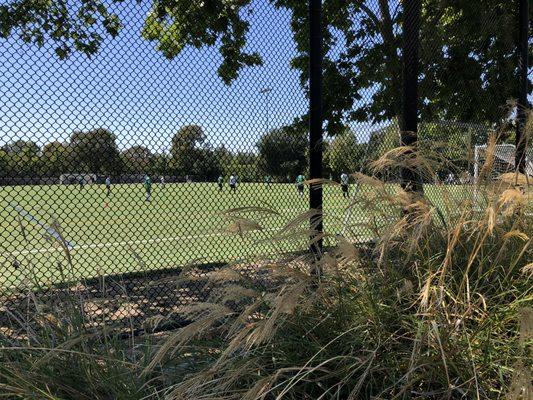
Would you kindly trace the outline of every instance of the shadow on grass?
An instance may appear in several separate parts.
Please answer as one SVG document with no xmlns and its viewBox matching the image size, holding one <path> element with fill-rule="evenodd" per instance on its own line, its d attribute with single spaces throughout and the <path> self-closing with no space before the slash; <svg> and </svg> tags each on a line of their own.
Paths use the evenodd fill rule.
<svg viewBox="0 0 533 400">
<path fill-rule="evenodd" d="M 196 302 L 204 302 L 213 287 L 202 275 L 223 267 L 228 264 L 219 262 L 188 266 L 198 272 L 198 279 L 192 282 L 180 279 L 181 267 L 163 269 L 152 271 L 100 276 L 75 282 L 58 284 L 39 290 L 24 289 L 18 292 L 0 296 L 0 333 L 15 336 L 23 336 L 28 330 L 37 328 L 43 315 L 52 314 L 57 315 L 58 311 L 74 306 L 82 315 L 88 328 L 99 328 L 106 326 L 129 335 L 141 333 L 147 330 L 154 331 L 170 329 L 186 325 L 189 321 L 180 316 L 180 307 Z M 151 321 L 162 320 L 156 324 Z M 250 269 L 243 267 L 243 272 Z M 263 284 L 257 280 L 258 285 Z"/>
</svg>

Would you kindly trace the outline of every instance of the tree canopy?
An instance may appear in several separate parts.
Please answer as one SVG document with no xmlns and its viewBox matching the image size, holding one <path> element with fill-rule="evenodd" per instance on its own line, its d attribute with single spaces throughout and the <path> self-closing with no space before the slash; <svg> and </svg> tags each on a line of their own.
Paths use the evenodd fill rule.
<svg viewBox="0 0 533 400">
<path fill-rule="evenodd" d="M 13 173 L 16 173 L 24 176 L 27 175 L 37 175 L 39 168 L 39 162 L 40 148 L 36 143 L 30 140 L 17 140 L 8 143 L 2 146 L 3 158 L 5 166 Z"/>
<path fill-rule="evenodd" d="M 157 50 L 161 51 L 166 57 L 171 59 L 177 56 L 185 47 L 190 46 L 197 48 L 204 46 L 212 46 L 219 42 L 219 50 L 222 57 L 222 62 L 218 69 L 218 73 L 225 83 L 229 84 L 238 77 L 238 73 L 244 66 L 255 66 L 263 64 L 259 53 L 250 53 L 245 49 L 246 43 L 246 35 L 251 24 L 242 17 L 242 10 L 250 1 L 221 0 L 215 1 L 153 0 L 153 6 L 146 20 L 142 35 L 146 39 L 155 42 Z"/>
<path fill-rule="evenodd" d="M 42 149 L 41 162 L 42 175 L 49 177 L 58 176 L 62 174 L 65 170 L 69 170 L 73 160 L 70 156 L 68 146 L 58 141 L 54 141 L 44 145 Z"/>
<path fill-rule="evenodd" d="M 18 140 L 9 142 L 0 147 L 0 178 L 38 178 L 54 179 L 64 174 L 90 173 L 101 177 L 105 175 L 127 175 L 132 176 L 144 174 L 163 176 L 179 176 L 192 175 L 201 180 L 211 180 L 219 176 L 223 171 L 233 169 L 245 179 L 252 181 L 257 174 L 257 155 L 253 153 L 231 152 L 223 147 L 213 148 L 208 142 L 202 127 L 198 125 L 187 125 L 178 130 L 172 139 L 170 153 L 158 152 L 142 144 L 133 144 L 128 148 L 119 150 L 116 134 L 104 128 L 98 128 L 87 131 L 74 131 L 67 142 L 51 141 L 41 146 L 30 140 Z"/>
<path fill-rule="evenodd" d="M 87 131 L 80 131 L 74 132 L 71 136 L 69 145 L 71 156 L 79 166 L 79 172 L 86 172 L 107 174 L 115 172 L 119 167 L 119 152 L 116 141 L 116 135 L 104 128 L 100 128 Z"/>
<path fill-rule="evenodd" d="M 154 157 L 151 151 L 147 147 L 140 145 L 134 145 L 121 153 L 122 160 L 123 172 L 130 174 L 142 174 L 147 172 L 151 167 Z"/>
<path fill-rule="evenodd" d="M 517 36 L 516 9 L 506 0 L 485 0 L 482 6 L 476 1 L 422 0 L 420 97 L 422 118 L 426 120 L 455 120 L 465 122 L 491 123 L 499 121 L 505 101 L 517 96 L 517 61 L 515 47 Z M 399 2 L 387 0 L 356 0 L 350 1 L 324 0 L 324 114 L 329 134 L 339 134 L 348 121 L 387 121 L 399 116 L 400 98 L 402 9 Z M 218 46 L 222 60 L 217 72 L 226 84 L 233 82 L 244 67 L 262 65 L 261 54 L 247 51 L 247 36 L 250 26 L 250 16 L 256 4 L 249 0 L 152 0 L 150 12 L 146 18 L 141 36 L 154 42 L 156 48 L 169 58 L 175 58 L 186 47 Z M 117 15 L 109 11 L 102 0 L 48 1 L 26 0 L 10 0 L 0 6 L 0 35 L 7 37 L 17 32 L 24 41 L 42 45 L 48 39 L 55 44 L 58 55 L 63 58 L 75 50 L 90 55 L 96 53 L 105 35 L 116 36 L 122 25 Z M 307 2 L 299 0 L 267 0 L 276 7 L 290 10 L 292 14 L 291 26 L 298 53 L 292 61 L 292 67 L 300 71 L 301 85 L 307 91 L 308 63 L 308 27 Z M 530 47 L 533 56 L 533 43 Z"/>
<path fill-rule="evenodd" d="M 458 136 L 464 129 L 458 125 L 445 125 L 441 121 L 453 121 L 473 125 L 489 125 L 500 121 L 508 100 L 517 97 L 517 9 L 505 0 L 485 0 L 482 5 L 474 1 L 442 0 L 422 0 L 422 14 L 420 52 L 420 106 L 422 122 L 419 137 L 422 143 L 449 142 L 448 158 L 460 159 L 467 148 Z M 402 7 L 400 1 L 382 0 L 324 0 L 324 115 L 328 134 L 340 137 L 327 145 L 325 171 L 357 170 L 362 146 L 344 130 L 348 122 L 387 122 L 389 126 L 371 136 L 367 151 L 373 160 L 386 149 L 399 143 L 395 122 L 400 112 Z M 21 164 L 20 174 L 55 174 L 60 170 L 75 168 L 80 172 L 107 173 L 145 169 L 167 171 L 172 174 L 212 176 L 234 170 L 252 178 L 252 168 L 281 179 L 305 171 L 307 142 L 305 128 L 308 116 L 302 115 L 292 126 L 276 129 L 263 136 L 258 143 L 259 154 L 236 155 L 222 149 L 212 149 L 201 126 L 189 125 L 182 128 L 173 136 L 170 154 L 150 154 L 148 149 L 137 146 L 120 154 L 114 134 L 104 129 L 73 133 L 69 143 L 51 143 L 40 149 L 36 143 L 20 140 L 9 143 L 0 150 L 0 162 L 5 174 Z M 250 15 L 261 3 L 250 0 L 150 0 L 150 11 L 145 17 L 141 36 L 154 44 L 155 48 L 169 59 L 178 57 L 185 48 L 218 47 L 221 57 L 218 74 L 226 84 L 231 84 L 245 67 L 262 65 L 262 55 L 249 47 L 247 41 L 252 19 Z M 123 0 L 5 0 L 0 6 L 0 37 L 18 36 L 25 42 L 40 45 L 50 41 L 59 58 L 66 58 L 73 52 L 94 55 L 107 37 L 120 34 L 122 23 L 112 9 Z M 301 88 L 308 91 L 308 2 L 299 0 L 264 0 L 274 7 L 291 11 L 291 25 L 297 53 L 290 66 L 300 72 Z M 468 135 L 478 142 L 477 131 Z M 348 153 L 359 154 L 351 159 Z M 533 42 L 529 48 L 533 57 Z"/>
<path fill-rule="evenodd" d="M 291 125 L 278 129 L 274 129 L 260 138 L 257 144 L 257 151 L 230 150 L 222 145 L 215 148 L 210 144 L 202 127 L 198 125 L 186 125 L 178 130 L 172 139 L 169 153 L 159 152 L 139 143 L 119 151 L 115 134 L 103 128 L 73 133 L 67 142 L 52 141 L 41 146 L 30 140 L 17 140 L 6 143 L 0 149 L 0 178 L 56 178 L 63 174 L 74 173 L 89 173 L 101 176 L 109 174 L 137 176 L 142 174 L 182 177 L 189 175 L 200 181 L 212 181 L 220 175 L 227 177 L 236 174 L 241 182 L 262 182 L 265 175 L 269 175 L 276 181 L 282 182 L 301 174 L 307 174 L 308 144 L 307 131 Z M 323 173 L 338 181 L 341 172 L 352 173 L 358 171 L 368 173 L 370 163 L 397 146 L 399 129 L 395 122 L 371 133 L 368 142 L 358 142 L 356 132 L 345 126 L 343 133 L 324 142 Z M 464 171 L 471 169 L 474 146 L 487 143 L 490 130 L 486 125 L 451 122 L 421 123 L 419 129 L 419 147 L 449 161 L 448 165 L 455 169 L 460 168 Z M 510 129 L 507 135 L 503 135 L 501 141 L 508 143 L 515 142 Z M 442 176 L 448 175 L 448 167 L 444 164 L 440 172 Z"/>
<path fill-rule="evenodd" d="M 0 37 L 6 38 L 16 32 L 24 42 L 36 44 L 41 46 L 47 41 L 52 42 L 57 56 L 62 59 L 67 58 L 74 50 L 90 56 L 97 52 L 106 34 L 114 37 L 118 34 L 122 26 L 119 18 L 116 14 L 109 11 L 105 3 L 100 0 L 77 0 L 73 1 L 63 0 L 46 1 L 34 0 L 9 0 L 0 5 Z M 123 0 L 114 0 L 115 3 Z"/>
<path fill-rule="evenodd" d="M 334 179 L 339 179 L 340 174 L 344 172 L 348 174 L 360 171 L 365 158 L 365 153 L 367 145 L 363 143 L 358 143 L 356 135 L 351 129 L 347 128 L 342 134 L 336 136 L 331 142 L 327 148 L 327 157 L 325 157 L 329 165 L 329 169 Z"/>
<path fill-rule="evenodd" d="M 306 154 L 308 145 L 307 131 L 290 127 L 283 127 L 285 128 L 275 129 L 263 135 L 260 139 L 257 145 L 259 152 L 259 166 L 263 173 L 276 177 L 283 180 L 289 177 L 294 177 L 302 173 L 306 170 L 307 162 L 307 158 Z"/>
</svg>

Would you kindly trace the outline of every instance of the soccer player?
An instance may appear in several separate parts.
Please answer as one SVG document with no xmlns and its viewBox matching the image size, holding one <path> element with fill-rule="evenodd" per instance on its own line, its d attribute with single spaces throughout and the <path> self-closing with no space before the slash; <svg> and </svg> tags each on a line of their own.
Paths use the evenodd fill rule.
<svg viewBox="0 0 533 400">
<path fill-rule="evenodd" d="M 305 177 L 301 174 L 299 175 L 298 175 L 296 179 L 296 184 L 298 193 L 302 198 L 304 195 L 304 185 Z"/>
<path fill-rule="evenodd" d="M 217 182 L 218 186 L 220 192 L 223 191 L 223 177 L 221 174 L 218 178 Z"/>
<path fill-rule="evenodd" d="M 451 172 L 450 172 L 447 177 L 445 183 L 449 185 L 451 185 L 455 183 L 455 177 L 453 173 Z"/>
<path fill-rule="evenodd" d="M 349 196 L 349 176 L 345 173 L 343 172 L 340 177 L 342 193 L 343 193 L 343 198 L 348 198 Z"/>
<path fill-rule="evenodd" d="M 230 189 L 232 192 L 236 192 L 237 183 L 237 179 L 236 176 L 232 175 L 231 175 L 229 179 L 229 183 Z"/>
<path fill-rule="evenodd" d="M 151 194 L 152 182 L 149 176 L 147 175 L 145 175 L 144 181 L 144 185 L 146 193 L 146 202 L 150 202 L 151 200 Z"/>
<path fill-rule="evenodd" d="M 268 174 L 265 178 L 265 183 L 269 188 L 271 185 L 271 176 L 269 175 Z"/>
<path fill-rule="evenodd" d="M 109 197 L 111 194 L 111 181 L 110 176 L 107 176 L 105 180 L 106 192 L 106 197 Z"/>
<path fill-rule="evenodd" d="M 162 186 L 165 186 L 165 180 L 164 176 L 161 176 L 160 178 L 160 182 Z"/>
</svg>

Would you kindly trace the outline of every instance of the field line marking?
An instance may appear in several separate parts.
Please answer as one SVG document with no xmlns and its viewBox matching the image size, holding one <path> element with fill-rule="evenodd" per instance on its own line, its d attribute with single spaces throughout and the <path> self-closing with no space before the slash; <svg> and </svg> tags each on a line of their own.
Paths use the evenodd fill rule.
<svg viewBox="0 0 533 400">
<path fill-rule="evenodd" d="M 147 239 L 143 240 L 127 241 L 104 243 L 97 243 L 82 245 L 77 245 L 74 250 L 94 249 L 115 247 L 132 245 L 160 243 L 184 240 L 199 239 L 203 238 L 218 237 L 228 235 L 228 233 L 222 232 L 221 233 L 217 233 L 197 235 L 181 236 L 163 238 Z M 46 248 L 44 249 L 25 250 L 8 252 L 12 256 L 35 254 L 40 254 L 60 252 L 65 251 L 60 248 Z M 261 231 L 275 231 L 280 229 L 265 229 Z"/>
<path fill-rule="evenodd" d="M 10 203 L 10 206 L 21 216 L 28 221 L 34 223 L 46 231 L 49 235 L 53 237 L 60 242 L 63 242 L 64 239 L 62 239 L 58 232 L 54 229 L 45 224 L 40 221 L 34 216 L 22 208 L 22 207 L 15 203 Z M 67 245 L 70 249 L 73 249 L 74 244 L 68 241 L 65 241 Z"/>
</svg>

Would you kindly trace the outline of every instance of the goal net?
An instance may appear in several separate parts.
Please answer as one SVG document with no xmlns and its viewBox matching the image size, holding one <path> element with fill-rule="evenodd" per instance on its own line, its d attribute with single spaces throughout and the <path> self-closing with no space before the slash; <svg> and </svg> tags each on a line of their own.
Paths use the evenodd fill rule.
<svg viewBox="0 0 533 400">
<path fill-rule="evenodd" d="M 474 158 L 474 179 L 477 184 L 481 178 L 492 180 L 497 180 L 501 175 L 515 171 L 515 157 L 516 147 L 512 144 L 500 144 L 495 146 L 494 150 L 494 154 L 488 154 L 488 145 L 479 145 L 475 147 Z M 526 175 L 533 178 L 533 147 L 526 150 Z M 487 176 L 481 177 L 482 173 Z"/>
<path fill-rule="evenodd" d="M 94 184 L 97 182 L 97 178 L 96 174 L 88 174 L 73 173 L 69 174 L 64 174 L 60 175 L 59 181 L 61 185 L 81 184 L 85 185 Z"/>
</svg>

